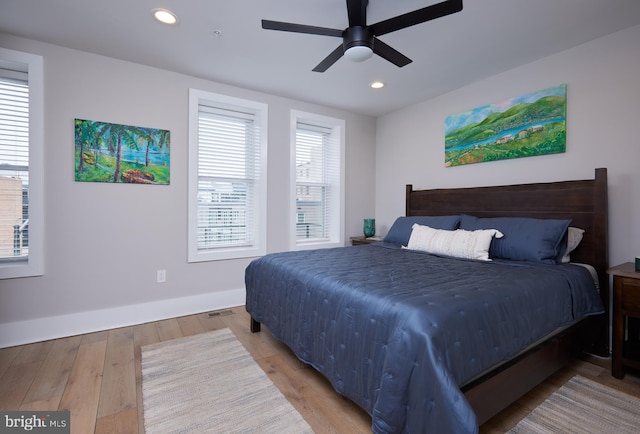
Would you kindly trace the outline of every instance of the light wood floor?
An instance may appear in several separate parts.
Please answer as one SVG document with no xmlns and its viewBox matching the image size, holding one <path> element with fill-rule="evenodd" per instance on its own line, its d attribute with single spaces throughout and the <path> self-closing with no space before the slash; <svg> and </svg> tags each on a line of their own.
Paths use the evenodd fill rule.
<svg viewBox="0 0 640 434">
<path fill-rule="evenodd" d="M 225 312 L 211 317 L 206 313 L 4 349 L 0 349 L 0 410 L 71 410 L 71 433 L 144 433 L 141 388 L 141 346 L 227 327 L 231 329 L 273 381 L 298 410 L 317 433 L 346 433 L 353 434 L 370 432 L 370 417 L 350 401 L 336 394 L 326 380 L 311 368 L 299 362 L 286 347 L 274 339 L 265 327 L 261 333 L 253 334 L 249 331 L 249 317 L 243 307 L 232 308 L 232 313 Z M 579 374 L 640 397 L 640 377 L 627 374 L 624 380 L 614 380 L 606 363 L 596 364 L 577 359 L 571 366 L 559 372 L 500 414 L 481 427 L 481 433 L 503 433 L 514 425 L 561 385 L 574 375 Z"/>
</svg>

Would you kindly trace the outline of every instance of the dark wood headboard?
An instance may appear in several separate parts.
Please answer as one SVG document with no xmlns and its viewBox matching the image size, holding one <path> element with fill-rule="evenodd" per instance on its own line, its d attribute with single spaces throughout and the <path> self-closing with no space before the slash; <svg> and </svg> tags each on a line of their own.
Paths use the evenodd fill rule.
<svg viewBox="0 0 640 434">
<path fill-rule="evenodd" d="M 603 301 L 608 307 L 608 276 L 606 272 L 608 265 L 608 229 L 607 168 L 597 168 L 594 179 L 501 186 L 423 190 L 413 190 L 412 185 L 406 185 L 406 216 L 427 215 L 445 215 L 468 214 L 480 217 L 523 217 L 565 219 L 572 219 L 571 225 L 585 230 L 584 237 L 580 245 L 571 255 L 572 262 L 591 264 L 598 273 Z"/>
</svg>

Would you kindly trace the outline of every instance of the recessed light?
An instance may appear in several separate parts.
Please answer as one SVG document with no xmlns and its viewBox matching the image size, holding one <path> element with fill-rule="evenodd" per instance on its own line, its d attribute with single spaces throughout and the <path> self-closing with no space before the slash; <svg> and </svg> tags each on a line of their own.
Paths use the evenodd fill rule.
<svg viewBox="0 0 640 434">
<path fill-rule="evenodd" d="M 384 87 L 385 85 L 383 82 L 379 81 L 375 81 L 370 84 L 370 86 L 371 88 L 376 89 L 380 89 Z"/>
<path fill-rule="evenodd" d="M 170 25 L 178 23 L 178 17 L 172 12 L 166 9 L 158 8 L 152 10 L 153 15 L 155 19 L 165 24 L 169 24 Z"/>
</svg>

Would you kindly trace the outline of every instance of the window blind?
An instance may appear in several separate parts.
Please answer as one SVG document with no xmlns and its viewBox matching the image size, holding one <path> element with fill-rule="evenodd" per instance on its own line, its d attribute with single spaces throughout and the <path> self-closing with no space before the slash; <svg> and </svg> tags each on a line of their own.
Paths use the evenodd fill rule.
<svg viewBox="0 0 640 434">
<path fill-rule="evenodd" d="M 29 87 L 26 73 L 12 69 L 0 68 L 0 261 L 23 258 L 28 256 L 28 233 L 29 211 L 28 207 L 29 175 Z"/>
<path fill-rule="evenodd" d="M 260 163 L 259 128 L 255 120 L 255 114 L 209 106 L 200 104 L 198 108 L 198 155 L 197 232 L 197 250 L 202 251 L 223 248 L 253 246 L 256 236 L 256 216 L 255 212 L 256 190 L 259 179 Z"/>
<path fill-rule="evenodd" d="M 332 131 L 333 129 L 298 121 L 296 126 L 295 145 L 296 167 L 296 242 L 300 244 L 308 242 L 315 242 L 326 241 L 330 239 L 333 227 L 336 221 L 335 214 L 341 212 L 336 205 L 339 193 L 339 176 L 340 162 L 339 143 Z"/>
</svg>

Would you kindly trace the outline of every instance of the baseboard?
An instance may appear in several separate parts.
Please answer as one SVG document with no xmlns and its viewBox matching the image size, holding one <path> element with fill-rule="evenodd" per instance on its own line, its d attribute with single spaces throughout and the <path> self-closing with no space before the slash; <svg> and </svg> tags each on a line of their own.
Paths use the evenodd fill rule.
<svg viewBox="0 0 640 434">
<path fill-rule="evenodd" d="M 133 325 L 214 310 L 245 305 L 245 291 L 243 287 L 242 289 L 223 291 L 187 297 L 119 307 L 23 321 L 0 324 L 0 348 L 4 348 L 36 342 L 88 333 Z"/>
</svg>

